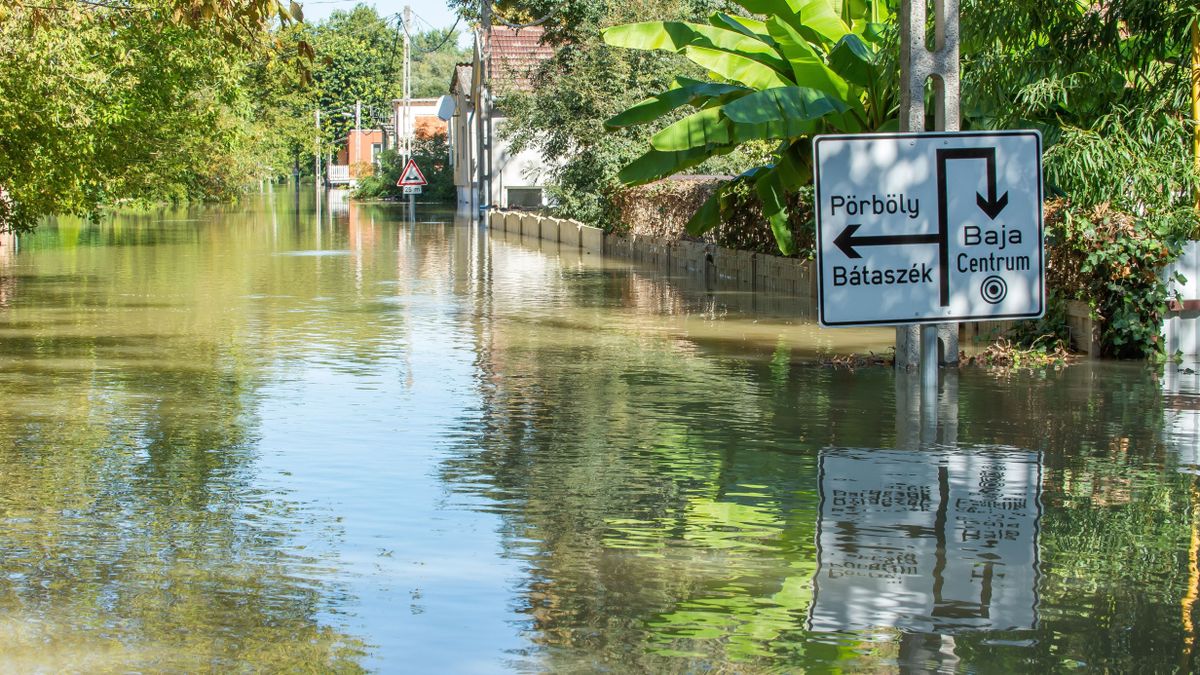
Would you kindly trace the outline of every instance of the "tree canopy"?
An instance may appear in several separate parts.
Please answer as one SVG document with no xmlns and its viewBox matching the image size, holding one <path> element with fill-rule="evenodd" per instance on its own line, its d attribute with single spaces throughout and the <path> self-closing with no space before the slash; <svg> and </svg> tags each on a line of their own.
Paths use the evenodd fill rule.
<svg viewBox="0 0 1200 675">
<path fill-rule="evenodd" d="M 0 229 L 29 230 L 46 214 L 89 214 L 104 206 L 126 202 L 233 198 L 249 184 L 289 173 L 315 150 L 314 110 L 323 112 L 322 150 L 352 127 L 355 101 L 363 102 L 363 126 L 378 127 L 391 119 L 391 100 L 402 92 L 401 28 L 397 17 L 381 17 L 374 9 L 361 5 L 314 25 L 303 23 L 300 5 L 267 0 L 50 0 L 45 2 L 14 1 L 0 6 L 0 101 Z M 411 26 L 414 48 L 414 96 L 437 96 L 446 90 L 455 63 L 463 57 L 455 36 L 444 30 L 419 31 Z"/>
<path fill-rule="evenodd" d="M 53 213 L 87 213 L 102 204 L 131 199 L 159 200 L 222 195 L 262 172 L 258 156 L 245 150 L 258 107 L 245 88 L 244 79 L 256 69 L 273 68 L 273 61 L 306 53 L 307 45 L 298 41 L 291 55 L 275 50 L 268 31 L 274 26 L 292 23 L 299 14 L 299 7 L 284 8 L 272 0 L 151 0 L 136 3 L 72 0 L 29 4 L 20 0 L 0 10 L 0 51 L 6 58 L 0 72 L 0 124 L 0 229 L 29 230 L 42 215 Z"/>
</svg>

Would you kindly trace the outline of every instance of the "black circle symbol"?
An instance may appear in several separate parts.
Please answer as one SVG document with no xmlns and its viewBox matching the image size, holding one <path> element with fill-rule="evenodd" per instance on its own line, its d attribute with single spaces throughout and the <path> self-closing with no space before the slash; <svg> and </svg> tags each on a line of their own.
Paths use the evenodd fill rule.
<svg viewBox="0 0 1200 675">
<path fill-rule="evenodd" d="M 993 275 L 984 279 L 981 288 L 981 294 L 984 300 L 991 304 L 997 304 L 1004 300 L 1007 294 L 1007 284 L 1002 278 Z"/>
</svg>

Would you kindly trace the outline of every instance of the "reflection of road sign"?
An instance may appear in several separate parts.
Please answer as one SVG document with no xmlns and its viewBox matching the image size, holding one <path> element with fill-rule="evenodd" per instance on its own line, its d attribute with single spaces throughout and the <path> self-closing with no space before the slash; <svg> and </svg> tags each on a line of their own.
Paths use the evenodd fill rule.
<svg viewBox="0 0 1200 675">
<path fill-rule="evenodd" d="M 983 133 L 871 134 L 817 137 L 814 147 L 820 322 L 828 326 L 1035 318 L 1044 312 L 1041 137 L 1035 130 Z"/>
<path fill-rule="evenodd" d="M 936 451 L 831 448 L 822 451 L 819 466 L 821 503 L 817 537 L 818 563 L 808 627 L 816 631 L 866 630 L 883 626 L 919 632 L 948 633 L 977 630 L 1016 630 L 1037 628 L 1039 572 L 1038 540 L 1040 515 L 1041 459 L 1038 453 L 1011 449 Z"/>
<path fill-rule="evenodd" d="M 396 184 L 401 187 L 408 186 L 422 186 L 428 184 L 423 174 L 417 166 L 414 159 L 410 159 L 405 166 Z"/>
<path fill-rule="evenodd" d="M 404 185 L 406 186 L 402 186 L 403 194 L 422 194 L 422 187 L 420 186 Z"/>
</svg>

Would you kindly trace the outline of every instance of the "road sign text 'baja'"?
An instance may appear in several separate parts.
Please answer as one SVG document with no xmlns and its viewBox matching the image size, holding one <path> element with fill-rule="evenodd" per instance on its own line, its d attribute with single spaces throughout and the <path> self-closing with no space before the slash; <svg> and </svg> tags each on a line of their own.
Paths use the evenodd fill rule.
<svg viewBox="0 0 1200 675">
<path fill-rule="evenodd" d="M 1041 138 L 1037 131 L 835 135 L 817 137 L 814 143 L 815 187 L 820 323 L 827 326 L 922 323 L 1037 318 L 1044 312 Z"/>
</svg>

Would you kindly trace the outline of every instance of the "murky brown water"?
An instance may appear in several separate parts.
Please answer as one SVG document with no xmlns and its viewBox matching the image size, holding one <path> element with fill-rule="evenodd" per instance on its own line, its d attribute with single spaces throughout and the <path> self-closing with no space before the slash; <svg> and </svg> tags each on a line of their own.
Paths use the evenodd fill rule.
<svg viewBox="0 0 1200 675">
<path fill-rule="evenodd" d="M 819 351 L 884 349 L 889 331 L 817 331 L 806 304 L 784 298 L 709 292 L 697 282 L 489 233 L 428 208 L 410 222 L 399 207 L 331 205 L 317 213 L 311 195 L 281 193 L 237 207 L 128 213 L 96 226 L 63 220 L 0 250 L 0 559 L 0 671 L 378 670 L 392 672 L 738 672 L 819 670 L 922 671 L 1192 670 L 1197 622 L 1200 377 L 1184 366 L 1100 363 L 1054 372 L 1002 374 L 969 369 L 947 375 L 935 421 L 922 422 L 913 382 L 882 369 L 832 370 L 812 364 Z"/>
</svg>

